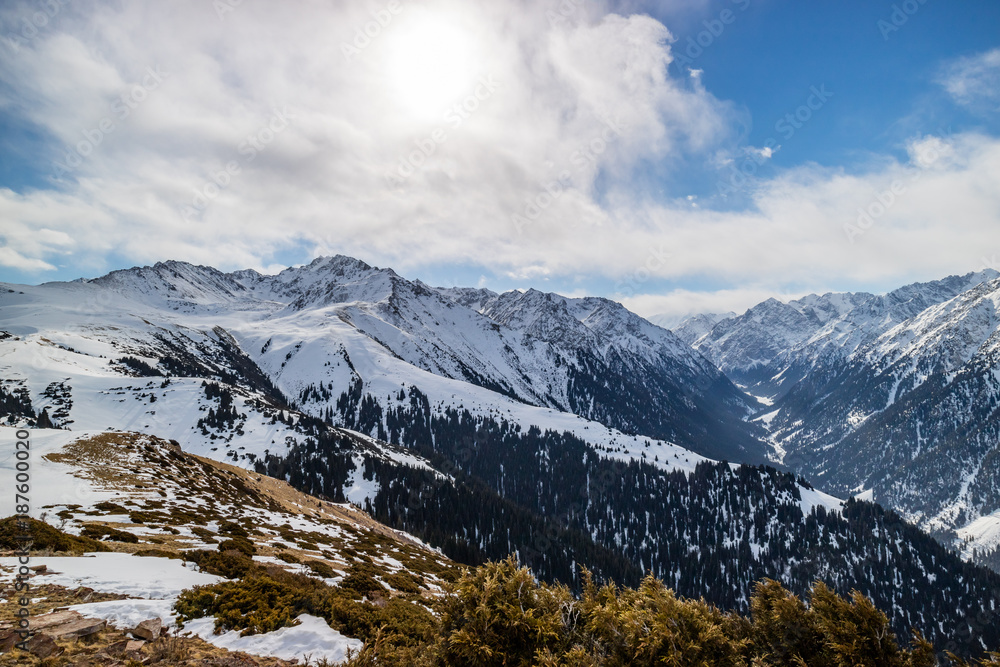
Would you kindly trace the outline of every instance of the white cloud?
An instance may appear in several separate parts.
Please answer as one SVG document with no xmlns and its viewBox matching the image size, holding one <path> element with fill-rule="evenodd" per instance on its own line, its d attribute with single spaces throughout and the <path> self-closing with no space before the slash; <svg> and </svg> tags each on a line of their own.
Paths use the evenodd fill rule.
<svg viewBox="0 0 1000 667">
<path fill-rule="evenodd" d="M 1000 48 L 972 56 L 960 58 L 948 64 L 939 78 L 941 84 L 957 103 L 980 111 L 993 112 L 1000 111 Z"/>
<path fill-rule="evenodd" d="M 27 258 L 8 247 L 0 247 L 0 265 L 10 267 L 27 272 L 37 272 L 41 271 L 56 270 L 54 266 L 41 260 Z"/>
<path fill-rule="evenodd" d="M 946 138 L 933 136 L 915 138 L 908 142 L 906 148 L 912 164 L 920 169 L 929 169 L 933 168 L 942 169 L 954 166 L 955 161 L 957 157 L 955 148 Z"/>
<path fill-rule="evenodd" d="M 509 261 L 530 238 L 520 238 L 511 220 L 555 182 L 560 194 L 530 232 L 556 242 L 568 221 L 584 229 L 609 223 L 607 211 L 593 200 L 594 184 L 601 172 L 623 180 L 637 162 L 708 146 L 726 127 L 727 106 L 702 90 L 684 88 L 666 76 L 670 55 L 667 28 L 647 16 L 597 15 L 586 5 L 553 26 L 542 9 L 491 1 L 403 3 L 392 21 L 348 60 L 341 49 L 374 19 L 363 7 L 310 2 L 287 5 L 242 4 L 219 20 L 209 4 L 191 0 L 163 5 L 95 5 L 91 11 L 71 16 L 11 55 L 0 76 L 13 95 L 2 101 L 52 137 L 53 190 L 0 195 L 23 224 L 33 224 L 43 210 L 48 228 L 70 235 L 70 246 L 12 236 L 5 239 L 13 251 L 38 260 L 68 252 L 80 264 L 113 252 L 142 262 L 171 257 L 230 266 L 265 263 L 270 252 L 304 243 L 320 251 L 343 251 L 404 265 L 463 257 L 482 259 L 491 245 L 502 243 L 507 269 L 527 275 L 532 263 Z M 475 69 L 459 97 L 419 86 L 397 87 L 399 61 L 394 42 L 410 43 L 437 20 L 462 28 L 475 44 Z M 386 177 L 408 161 L 421 163 L 413 175 L 390 187 Z M 268 129 L 276 109 L 292 117 L 282 132 Z M 414 109 L 435 99 L 440 111 L 430 118 Z M 152 88 L 142 88 L 151 70 L 164 73 Z M 496 91 L 478 86 L 483 79 L 497 82 Z"/>
<path fill-rule="evenodd" d="M 758 157 L 762 161 L 772 158 L 775 153 L 780 150 L 780 146 L 773 148 L 769 147 L 755 148 L 757 147 L 747 146 L 746 151 L 749 155 Z"/>
<path fill-rule="evenodd" d="M 55 188 L 20 194 L 0 190 L 3 247 L 0 264 L 17 269 L 70 265 L 93 275 L 112 254 L 140 263 L 172 258 L 231 268 L 272 266 L 278 252 L 303 246 L 315 252 L 342 252 L 405 271 L 441 263 L 458 263 L 525 280 L 596 274 L 618 281 L 702 277 L 759 285 L 761 290 L 822 289 L 846 276 L 858 282 L 927 272 L 929 278 L 978 261 L 984 250 L 998 245 L 1000 141 L 984 136 L 922 137 L 911 142 L 911 164 L 887 159 L 867 173 L 853 174 L 810 165 L 759 183 L 749 211 L 712 211 L 709 202 L 655 198 L 634 189 L 634 171 L 654 162 L 661 170 L 683 169 L 686 159 L 735 154 L 739 141 L 735 110 L 687 78 L 669 77 L 669 30 L 648 16 L 602 14 L 597 3 L 582 4 L 563 21 L 550 23 L 543 7 L 507 0 L 410 2 L 350 60 L 342 51 L 373 18 L 362 4 L 304 1 L 294 4 L 242 3 L 220 21 L 210 3 L 178 0 L 170 3 L 97 5 L 70 15 L 6 59 L 0 70 L 1 105 L 39 126 L 58 147 L 47 159 L 66 160 L 109 117 L 115 126 Z M 415 112 L 413 102 L 448 96 L 447 89 L 394 86 L 394 39 L 413 39 L 413 30 L 440 16 L 473 37 L 469 51 L 470 82 L 457 99 L 444 100 L 436 117 Z M 843 230 L 899 179 L 906 191 L 852 244 Z M 151 67 L 164 72 L 163 81 L 133 100 Z M 389 184 L 385 176 L 414 161 L 421 162 L 410 176 Z M 538 214 L 519 230 L 511 217 Z M 477 82 L 484 76 L 498 82 L 490 93 Z M 921 163 L 932 148 L 947 159 Z M 445 115 L 464 102 L 463 114 Z M 124 94 L 129 114 L 120 118 Z M 288 121 L 271 124 L 280 111 Z"/>
<path fill-rule="evenodd" d="M 789 301 L 802 297 L 806 293 L 782 293 L 766 287 L 704 291 L 698 291 L 682 289 L 672 290 L 665 294 L 643 294 L 621 300 L 624 306 L 644 317 L 664 316 L 664 320 L 672 320 L 678 322 L 686 316 L 694 314 L 707 313 L 723 314 L 733 312 L 739 314 L 769 298 L 777 298 L 784 301 Z"/>
</svg>

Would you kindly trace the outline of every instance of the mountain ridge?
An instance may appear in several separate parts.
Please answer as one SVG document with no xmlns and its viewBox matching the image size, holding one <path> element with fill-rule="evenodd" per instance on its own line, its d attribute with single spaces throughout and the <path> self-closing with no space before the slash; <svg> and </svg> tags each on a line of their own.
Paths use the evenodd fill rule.
<svg viewBox="0 0 1000 667">
<path fill-rule="evenodd" d="M 802 320 L 782 318 L 790 311 L 797 312 L 797 303 L 764 302 L 740 317 L 721 322 L 693 344 L 718 362 L 731 378 L 765 400 L 755 420 L 768 428 L 782 462 L 834 494 L 866 493 L 941 537 L 948 544 L 983 562 L 995 562 L 993 551 L 1000 547 L 1000 504 L 996 496 L 995 458 L 998 389 L 996 373 L 1000 335 L 1000 272 L 983 271 L 905 286 L 882 295 L 861 298 L 859 304 L 821 326 L 794 327 Z M 762 330 L 787 343 L 779 354 L 759 354 Z M 856 295 L 845 295 L 845 302 L 857 301 Z"/>
<path fill-rule="evenodd" d="M 514 553 L 545 579 L 574 582 L 576 564 L 585 563 L 600 576 L 634 584 L 646 569 L 665 579 L 684 596 L 704 597 L 725 608 L 745 608 L 753 581 L 775 577 L 801 593 L 816 579 L 828 580 L 841 594 L 858 587 L 889 612 L 898 633 L 939 618 L 933 638 L 971 637 L 963 650 L 973 654 L 998 643 L 1000 620 L 976 626 L 967 621 L 993 604 L 991 574 L 961 560 L 895 515 L 869 503 L 834 499 L 788 473 L 751 463 L 770 450 L 741 447 L 740 437 L 756 443 L 765 426 L 750 421 L 753 403 L 718 370 L 675 336 L 602 298 L 571 299 L 534 290 L 509 294 L 433 288 L 344 257 L 324 259 L 271 277 L 168 262 L 84 283 L 58 283 L 0 292 L 1 420 L 12 425 L 38 424 L 42 409 L 54 425 L 75 430 L 128 430 L 178 440 L 187 451 L 284 479 L 300 490 L 338 502 L 353 502 L 390 527 L 416 535 L 459 561 L 472 564 Z"/>
</svg>

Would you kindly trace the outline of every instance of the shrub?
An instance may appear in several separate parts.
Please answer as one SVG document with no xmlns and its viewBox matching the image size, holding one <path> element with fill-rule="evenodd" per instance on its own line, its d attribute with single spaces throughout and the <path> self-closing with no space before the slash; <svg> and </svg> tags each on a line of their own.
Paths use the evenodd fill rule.
<svg viewBox="0 0 1000 667">
<path fill-rule="evenodd" d="M 107 552 L 109 548 L 92 538 L 84 536 L 74 536 L 36 519 L 27 517 L 27 533 L 18 523 L 26 519 L 12 516 L 0 521 L 0 549 L 11 550 L 20 549 L 24 544 L 17 539 L 22 535 L 27 534 L 31 536 L 33 540 L 30 551 L 72 552 L 76 553 L 89 552 Z"/>
<path fill-rule="evenodd" d="M 239 524 L 232 521 L 225 521 L 220 526 L 217 533 L 224 535 L 229 535 L 235 537 L 249 538 L 248 532 L 241 526 Z"/>
<path fill-rule="evenodd" d="M 236 582 L 228 582 L 191 589 L 180 596 L 175 606 L 179 621 L 184 622 L 207 616 L 216 616 L 214 631 L 218 634 L 225 630 L 241 630 L 241 636 L 269 632 L 291 625 L 296 613 L 296 597 L 294 589 L 267 576 L 258 575 Z"/>
<path fill-rule="evenodd" d="M 304 562 L 316 576 L 323 578 L 331 578 L 335 576 L 335 572 L 330 565 L 322 561 L 312 560 Z"/>
<path fill-rule="evenodd" d="M 366 597 L 372 598 L 375 593 L 386 594 L 386 588 L 374 578 L 381 573 L 371 564 L 355 562 L 351 565 L 347 572 L 345 577 L 340 583 L 339 588 L 352 593 L 358 599 Z"/>
<path fill-rule="evenodd" d="M 134 534 L 105 526 L 93 525 L 87 525 L 81 531 L 81 535 L 92 539 L 128 543 L 139 543 L 138 537 Z"/>
<path fill-rule="evenodd" d="M 423 583 L 423 579 L 411 573 L 405 572 L 396 572 L 383 577 L 386 584 L 397 591 L 408 594 L 419 594 Z"/>
<path fill-rule="evenodd" d="M 463 576 L 443 605 L 442 637 L 437 646 L 438 663 L 463 667 L 503 667 L 509 665 L 532 665 L 536 654 L 546 650 L 560 652 L 565 634 L 562 611 L 574 603 L 567 588 L 540 586 L 527 568 L 518 568 L 512 558 L 499 563 L 492 563 L 472 571 Z"/>
<path fill-rule="evenodd" d="M 166 515 L 156 512 L 140 511 L 136 510 L 129 513 L 130 520 L 134 523 L 141 524 L 150 524 L 163 523 L 167 521 Z"/>
<path fill-rule="evenodd" d="M 126 514 L 128 513 L 126 509 L 120 505 L 109 501 L 103 501 L 94 505 L 94 508 L 99 511 L 117 514 Z"/>
<path fill-rule="evenodd" d="M 201 539 L 205 544 L 217 544 L 218 542 L 214 533 L 206 528 L 198 526 L 192 526 L 190 529 L 192 533 Z"/>
<path fill-rule="evenodd" d="M 251 556 L 256 553 L 256 547 L 248 539 L 237 537 L 232 539 L 222 541 L 218 546 L 219 552 L 233 551 L 237 551 L 249 556 Z"/>
<path fill-rule="evenodd" d="M 723 613 L 705 602 L 680 599 L 660 581 L 649 575 L 645 578 L 638 589 L 618 589 L 610 585 L 599 590 L 588 577 L 580 609 L 586 632 L 602 648 L 598 654 L 602 665 L 614 666 L 667 664 L 681 666 L 711 665 L 721 667 L 736 667 L 744 664 L 743 654 L 748 641 L 743 637 L 746 626 L 736 617 Z"/>
<path fill-rule="evenodd" d="M 246 576 L 255 565 L 251 557 L 242 552 L 233 550 L 224 552 L 217 551 L 198 550 L 185 552 L 184 559 L 195 563 L 205 572 L 230 579 L 235 579 Z"/>
<path fill-rule="evenodd" d="M 654 577 L 646 577 L 638 588 L 597 587 L 585 571 L 583 596 L 576 598 L 564 586 L 539 584 L 529 571 L 509 560 L 466 571 L 438 604 L 440 624 L 410 624 L 394 630 L 386 621 L 350 663 L 350 667 L 607 667 L 668 665 L 673 666 L 791 667 L 932 667 L 935 663 L 932 647 L 917 636 L 911 649 L 900 648 L 890 630 L 886 617 L 856 592 L 846 601 L 821 584 L 815 585 L 806 603 L 775 582 L 762 582 L 753 594 L 751 619 L 721 611 L 703 601 L 683 600 Z M 349 626 L 380 618 L 349 615 L 355 610 L 348 606 L 342 622 Z M 397 634 L 414 631 L 433 634 L 429 640 L 410 634 L 404 641 Z"/>
<path fill-rule="evenodd" d="M 936 664 L 933 647 L 918 634 L 914 635 L 911 651 L 900 647 L 890 628 L 888 618 L 860 593 L 854 591 L 849 602 L 839 596 L 822 583 L 817 581 L 810 592 L 808 605 L 775 581 L 768 580 L 758 584 L 751 602 L 753 647 L 756 654 L 766 656 L 771 666 L 799 665 L 804 662 L 817 667 L 836 667 L 847 664 L 862 667 L 931 667 Z"/>
<path fill-rule="evenodd" d="M 334 628 L 346 635 L 374 642 L 381 629 L 384 644 L 396 653 L 406 647 L 417 647 L 430 642 L 435 635 L 436 621 L 431 612 L 422 606 L 399 599 L 390 600 L 383 607 L 351 599 L 354 592 L 331 586 L 305 575 L 290 573 L 275 565 L 264 567 L 252 563 L 251 568 L 243 579 L 185 590 L 175 606 L 182 621 L 214 615 L 217 619 L 217 630 L 232 629 L 251 634 L 289 625 L 298 615 L 306 613 L 322 617 Z M 208 555 L 218 552 L 201 552 Z"/>
<path fill-rule="evenodd" d="M 254 564 L 243 579 L 185 591 L 175 605 L 182 621 L 215 614 L 218 630 L 237 629 L 246 634 L 268 631 L 288 625 L 301 613 L 318 615 L 343 634 L 365 640 L 363 651 L 348 664 L 353 667 L 619 667 L 632 666 L 717 667 L 934 667 L 934 649 L 917 635 L 910 649 L 898 645 L 885 616 L 857 592 L 846 600 L 818 582 L 804 601 L 771 580 L 760 583 L 752 596 L 750 618 L 721 611 L 703 601 L 685 600 L 650 575 L 635 589 L 596 585 L 585 571 L 582 596 L 576 597 L 564 586 L 538 583 L 531 572 L 510 559 L 465 571 L 440 600 L 433 603 L 437 615 L 422 605 L 396 597 L 376 604 L 356 601 L 357 589 L 331 586 L 310 577 Z M 374 581 L 374 566 L 355 562 L 347 579 Z M 982 665 L 1000 665 L 993 659 Z M 953 665 L 967 665 L 955 658 Z"/>
<path fill-rule="evenodd" d="M 134 556 L 143 557 L 165 558 L 172 559 L 185 560 L 183 555 L 173 551 L 169 551 L 161 549 L 147 549 L 138 551 L 133 554 Z"/>
</svg>

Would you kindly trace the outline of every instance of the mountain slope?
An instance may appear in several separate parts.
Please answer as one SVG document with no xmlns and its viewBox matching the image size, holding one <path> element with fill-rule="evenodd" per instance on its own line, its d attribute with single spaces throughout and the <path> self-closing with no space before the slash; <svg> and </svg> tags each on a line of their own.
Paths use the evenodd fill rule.
<svg viewBox="0 0 1000 667">
<path fill-rule="evenodd" d="M 812 295 L 785 304 L 775 299 L 764 301 L 740 316 L 719 321 L 709 332 L 691 342 L 693 346 L 752 394 L 774 399 L 811 371 L 815 365 L 826 360 L 842 360 L 853 354 L 858 347 L 873 340 L 898 324 L 916 316 L 931 306 L 942 303 L 984 282 L 1000 276 L 995 270 L 985 270 L 963 276 L 952 276 L 939 281 L 909 285 L 883 295 L 863 293 L 829 293 L 822 296 Z"/>
<path fill-rule="evenodd" d="M 780 409 L 770 422 L 775 434 L 788 451 L 785 461 L 798 469 L 815 471 L 816 478 L 831 488 L 847 489 L 860 487 L 873 490 L 876 499 L 938 529 L 959 528 L 1000 509 L 996 460 L 1000 443 L 1000 377 L 997 370 L 1000 359 L 1000 279 L 983 284 L 899 324 L 875 340 L 859 347 L 848 363 L 839 368 L 834 380 L 822 381 L 833 373 L 803 380 L 773 407 Z"/>
<path fill-rule="evenodd" d="M 28 289 L 30 295 L 0 294 L 0 305 L 14 335 L 22 311 L 25 323 L 59 317 L 58 330 L 84 329 L 119 347 L 124 337 L 150 360 L 174 356 L 192 365 L 217 343 L 203 339 L 229 337 L 280 391 L 293 399 L 324 384 L 345 387 L 360 379 L 385 410 L 390 407 L 384 399 L 401 386 L 417 386 L 437 402 L 489 412 L 497 405 L 528 416 L 525 425 L 546 426 L 544 412 L 575 414 L 629 435 L 666 440 L 708 456 L 756 463 L 767 459 L 767 448 L 760 429 L 743 421 L 750 409 L 747 399 L 716 369 L 670 333 L 652 325 L 612 302 L 601 299 L 575 300 L 534 292 L 487 296 L 490 302 L 475 310 L 446 290 L 435 290 L 346 257 L 320 258 L 306 266 L 266 277 L 249 270 L 224 275 L 214 269 L 171 262 L 113 273 L 86 283 L 44 285 Z M 88 303 L 104 317 L 117 312 L 120 334 L 108 334 L 79 307 Z M 49 303 L 55 310 L 45 316 L 26 307 L 30 303 Z M 330 404 L 308 408 L 326 410 Z"/>
<path fill-rule="evenodd" d="M 344 577 L 354 563 L 351 552 L 366 552 L 390 575 L 405 568 L 426 578 L 425 592 L 439 590 L 443 581 L 434 573 L 446 571 L 455 565 L 413 537 L 380 524 L 353 507 L 312 498 L 279 481 L 228 464 L 184 453 L 176 444 L 151 436 L 134 433 L 77 433 L 65 431 L 32 430 L 30 439 L 35 457 L 32 474 L 35 482 L 33 497 L 39 515 L 70 534 L 105 539 L 105 545 L 127 553 L 155 550 L 162 556 L 189 554 L 198 549 L 215 550 L 221 541 L 241 536 L 253 545 L 257 562 L 273 562 L 294 571 L 311 572 L 306 563 L 321 563 L 325 578 Z M 12 473 L 14 430 L 3 428 L 2 472 Z M 5 517 L 15 514 L 12 500 L 4 499 L 0 512 Z"/>
<path fill-rule="evenodd" d="M 967 557 L 989 558 L 1000 541 L 992 525 L 1000 525 L 1000 481 L 997 477 L 998 413 L 997 341 L 1000 337 L 1000 282 L 995 271 L 986 271 L 924 284 L 911 285 L 878 297 L 861 296 L 859 304 L 823 324 L 802 314 L 804 300 L 787 304 L 767 301 L 736 320 L 721 323 L 694 345 L 719 359 L 734 379 L 750 383 L 750 390 L 772 398 L 756 421 L 769 427 L 784 464 L 816 481 L 824 490 L 841 495 L 864 491 L 879 502 L 900 512 L 964 551 Z M 787 347 L 785 351 L 766 350 L 758 343 L 769 328 Z M 860 295 L 842 295 L 840 303 L 857 303 Z"/>
<path fill-rule="evenodd" d="M 960 636 L 967 654 L 997 645 L 1000 623 L 969 621 L 997 604 L 993 575 L 955 559 L 923 534 L 873 505 L 838 501 L 777 470 L 715 462 L 681 445 L 717 446 L 729 459 L 749 460 L 758 425 L 743 425 L 749 404 L 720 373 L 673 335 L 602 299 L 567 299 L 534 291 L 499 295 L 480 290 L 436 290 L 347 258 L 330 258 L 272 276 L 171 263 L 114 273 L 94 281 L 33 287 L 13 286 L 0 295 L 0 367 L 6 423 L 37 424 L 45 420 L 72 430 L 124 430 L 176 439 L 184 450 L 274 476 L 330 502 L 353 502 L 383 522 L 440 548 L 450 557 L 470 564 L 515 553 L 543 578 L 575 583 L 579 563 L 603 576 L 634 584 L 645 569 L 655 572 L 683 594 L 745 609 L 753 580 L 772 576 L 801 593 L 820 577 L 844 594 L 856 587 L 889 611 L 898 633 L 920 626 L 938 643 Z M 681 443 L 641 434 L 653 428 L 670 429 Z"/>
<path fill-rule="evenodd" d="M 307 496 L 286 483 L 219 462 L 184 453 L 176 444 L 151 436 L 133 433 L 77 433 L 53 430 L 30 431 L 32 515 L 49 523 L 34 521 L 28 531 L 34 538 L 29 565 L 40 572 L 31 575 L 32 629 L 66 639 L 58 630 L 45 630 L 54 619 L 38 614 L 68 602 L 76 605 L 66 614 L 102 619 L 124 630 L 158 618 L 179 637 L 174 606 L 183 589 L 213 584 L 236 577 L 254 567 L 282 570 L 310 580 L 346 587 L 369 581 L 369 598 L 384 605 L 389 599 L 429 602 L 458 574 L 457 565 L 411 536 L 381 525 L 356 508 Z M 215 617 L 186 623 L 184 632 L 230 650 L 297 659 L 299 663 L 317 659 L 344 660 L 346 649 L 359 650 L 363 642 L 343 635 L 317 616 L 301 615 L 297 627 L 245 638 L 236 633 L 215 633 Z M 116 636 L 96 635 L 102 626 L 89 621 L 85 645 L 143 662 L 164 664 L 163 641 L 156 642 L 159 627 L 136 647 L 112 646 Z M 0 476 L 12 480 L 14 468 L 15 429 L 0 428 Z M 60 664 L 111 664 L 114 659 L 91 650 Z M 26 532 L 7 530 L 14 519 L 0 521 L 0 551 L 11 548 L 10 537 Z M 17 558 L 0 556 L 0 579 L 5 585 L 12 577 Z M 251 664 L 245 659 L 214 650 L 220 661 L 210 664 Z M 0 501 L 0 518 L 12 515 L 15 510 L 13 493 Z M 166 642 L 204 652 L 198 641 L 173 639 Z M 77 547 L 60 546 L 76 539 Z M 81 549 L 87 554 L 63 553 Z M 170 656 L 180 658 L 177 646 Z"/>
<path fill-rule="evenodd" d="M 497 559 L 514 552 L 544 578 L 579 584 L 572 563 L 588 563 L 588 554 L 619 553 L 630 566 L 606 560 L 599 564 L 601 573 L 619 572 L 615 579 L 634 586 L 642 572 L 650 571 L 684 596 L 704 598 L 724 608 L 746 611 L 753 582 L 765 578 L 777 579 L 796 592 L 821 579 L 843 593 L 857 589 L 888 611 L 896 632 L 905 635 L 915 626 L 940 647 L 960 636 L 952 648 L 974 654 L 1000 643 L 1000 618 L 990 611 L 1000 602 L 1000 576 L 963 562 L 926 534 L 876 505 L 854 501 L 845 504 L 799 483 L 791 475 L 771 469 L 703 462 L 690 472 L 667 472 L 647 463 L 603 459 L 573 436 L 536 432 L 521 435 L 499 423 L 452 415 L 447 428 L 439 424 L 437 448 L 426 442 L 420 450 L 461 482 L 455 485 L 437 483 L 428 472 L 373 465 L 365 473 L 383 482 L 365 507 L 380 521 L 423 537 L 459 560 Z M 339 486 L 324 473 L 327 458 L 322 449 L 306 446 L 279 460 L 269 459 L 259 470 L 274 474 L 294 469 L 294 483 L 317 495 L 337 494 Z M 544 524 L 531 517 L 546 517 Z"/>
<path fill-rule="evenodd" d="M 615 302 L 599 298 L 573 299 L 532 290 L 494 294 L 484 290 L 448 290 L 445 294 L 479 312 L 506 329 L 519 333 L 527 346 L 547 345 L 553 356 L 552 363 L 565 370 L 565 390 L 554 388 L 570 411 L 628 433 L 636 433 L 680 443 L 706 456 L 758 462 L 763 452 L 758 442 L 761 432 L 748 431 L 744 419 L 751 408 L 745 395 L 734 387 L 718 370 L 669 332 L 647 322 Z"/>
<path fill-rule="evenodd" d="M 722 315 L 711 313 L 690 315 L 676 322 L 676 318 L 657 317 L 649 318 L 653 323 L 670 329 L 680 339 L 690 346 L 709 332 L 717 324 L 721 321 L 736 318 L 738 314 L 730 312 Z"/>
</svg>

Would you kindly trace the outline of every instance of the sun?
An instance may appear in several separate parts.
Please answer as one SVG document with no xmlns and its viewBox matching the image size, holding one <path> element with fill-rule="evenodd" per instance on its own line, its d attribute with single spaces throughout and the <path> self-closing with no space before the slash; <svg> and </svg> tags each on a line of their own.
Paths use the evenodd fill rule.
<svg viewBox="0 0 1000 667">
<path fill-rule="evenodd" d="M 476 81 L 483 73 L 478 71 L 479 61 L 478 49 L 469 29 L 452 19 L 430 15 L 422 15 L 394 26 L 387 64 L 388 91 L 408 114 L 419 120 L 440 119 L 450 106 L 472 92 Z"/>
</svg>

